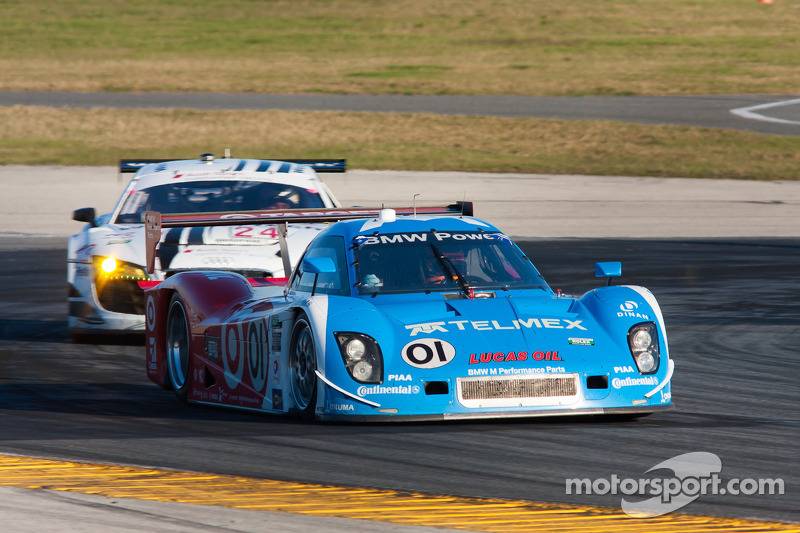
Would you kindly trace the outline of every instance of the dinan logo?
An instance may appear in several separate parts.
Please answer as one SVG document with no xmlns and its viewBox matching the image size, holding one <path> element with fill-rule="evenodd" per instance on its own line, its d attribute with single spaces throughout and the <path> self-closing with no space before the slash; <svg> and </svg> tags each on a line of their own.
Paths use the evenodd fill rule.
<svg viewBox="0 0 800 533">
<path fill-rule="evenodd" d="M 641 318 L 647 320 L 649 319 L 649 315 L 638 312 L 638 305 L 636 302 L 628 300 L 623 303 L 619 306 L 620 311 L 616 313 L 618 317 L 630 317 Z"/>
<path fill-rule="evenodd" d="M 450 362 L 456 356 L 456 349 L 449 343 L 439 339 L 423 339 L 413 340 L 404 346 L 401 353 L 403 360 L 410 365 L 419 368 L 435 368 L 443 366 Z"/>
</svg>

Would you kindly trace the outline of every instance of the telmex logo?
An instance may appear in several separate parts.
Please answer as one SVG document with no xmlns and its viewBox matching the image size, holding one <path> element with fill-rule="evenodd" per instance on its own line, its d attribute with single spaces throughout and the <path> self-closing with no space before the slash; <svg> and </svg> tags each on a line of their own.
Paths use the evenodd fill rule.
<svg viewBox="0 0 800 533">
<path fill-rule="evenodd" d="M 406 329 L 411 330 L 410 336 L 415 336 L 420 333 L 430 334 L 435 331 L 447 333 L 454 327 L 458 330 L 463 331 L 470 329 L 478 331 L 495 330 L 505 330 L 541 328 L 554 329 L 577 329 L 587 331 L 585 327 L 581 325 L 582 320 L 574 320 L 554 318 L 533 318 L 523 319 L 519 318 L 506 323 L 501 323 L 496 320 L 483 320 L 479 321 L 459 320 L 442 321 L 405 325 Z"/>
</svg>

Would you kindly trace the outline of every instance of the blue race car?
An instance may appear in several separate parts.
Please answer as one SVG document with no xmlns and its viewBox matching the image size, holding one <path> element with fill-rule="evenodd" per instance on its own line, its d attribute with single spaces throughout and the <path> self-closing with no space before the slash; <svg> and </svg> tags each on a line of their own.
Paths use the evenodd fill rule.
<svg viewBox="0 0 800 533">
<path fill-rule="evenodd" d="M 286 224 L 332 222 L 312 240 L 286 284 L 246 278 L 234 273 L 206 271 L 181 272 L 146 290 L 147 372 L 150 379 L 187 401 L 275 413 L 294 413 L 316 420 L 388 421 L 610 414 L 643 415 L 672 408 L 670 382 L 673 372 L 662 314 L 655 298 L 647 289 L 635 286 L 601 286 L 576 299 L 555 293 L 520 249 L 497 228 L 472 216 L 472 204 L 462 203 L 442 208 L 292 210 L 204 215 L 148 215 L 148 238 L 153 246 L 162 227 L 232 224 L 246 217 L 252 223 Z M 606 278 L 621 275 L 620 263 L 597 263 L 596 275 Z"/>
</svg>

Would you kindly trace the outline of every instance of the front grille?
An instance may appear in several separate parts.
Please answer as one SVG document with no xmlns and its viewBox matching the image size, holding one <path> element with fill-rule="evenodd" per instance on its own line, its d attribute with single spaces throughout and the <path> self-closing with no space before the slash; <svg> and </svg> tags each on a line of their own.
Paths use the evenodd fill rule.
<svg viewBox="0 0 800 533">
<path fill-rule="evenodd" d="M 571 378 L 552 378 L 548 379 L 530 378 L 517 378 L 508 380 L 486 380 L 467 382 L 462 385 L 462 395 L 465 400 L 482 399 L 511 398 L 538 398 L 560 396 L 572 396 L 576 393 L 575 380 Z"/>
<path fill-rule="evenodd" d="M 168 278 L 177 273 L 190 271 L 201 270 L 205 271 L 210 270 L 221 272 L 226 272 L 239 274 L 246 278 L 269 278 L 273 277 L 273 272 L 262 270 L 238 270 L 206 267 L 206 268 L 187 269 L 179 270 L 172 270 L 165 272 L 165 278 Z"/>
<path fill-rule="evenodd" d="M 247 278 L 268 278 L 273 277 L 273 274 L 270 272 L 262 270 L 232 270 L 231 272 L 237 273 Z"/>
<path fill-rule="evenodd" d="M 457 383 L 459 402 L 468 407 L 501 407 L 543 405 L 563 405 L 577 400 L 578 393 L 577 374 L 543 374 L 534 376 L 495 376 L 464 378 L 458 378 Z"/>
<path fill-rule="evenodd" d="M 100 305 L 105 309 L 109 311 L 121 313 L 144 315 L 144 292 L 139 286 L 137 280 L 119 279 L 105 281 L 102 285 L 97 285 L 97 294 Z"/>
</svg>

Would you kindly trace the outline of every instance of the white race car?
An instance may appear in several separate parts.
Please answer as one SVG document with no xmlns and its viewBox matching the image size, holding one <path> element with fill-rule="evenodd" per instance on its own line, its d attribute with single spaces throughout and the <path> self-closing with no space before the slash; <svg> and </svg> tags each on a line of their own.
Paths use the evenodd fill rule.
<svg viewBox="0 0 800 533">
<path fill-rule="evenodd" d="M 345 172 L 345 160 L 305 160 L 215 159 L 212 154 L 203 154 L 200 159 L 172 161 L 162 160 L 124 160 L 120 162 L 120 172 L 136 172 L 113 210 L 98 217 L 93 207 L 74 210 L 73 220 L 88 223 L 81 232 L 71 236 L 68 243 L 67 270 L 69 312 L 68 323 L 73 338 L 94 333 L 144 332 L 144 282 L 162 281 L 174 273 L 195 269 L 235 272 L 249 278 L 286 277 L 309 243 L 323 227 L 318 224 L 289 227 L 286 239 L 278 240 L 279 226 L 247 223 L 246 218 L 234 226 L 173 228 L 163 233 L 155 258 L 153 273 L 149 275 L 143 262 L 146 257 L 144 211 L 194 214 L 219 212 L 338 207 L 339 203 L 316 172 Z"/>
</svg>

